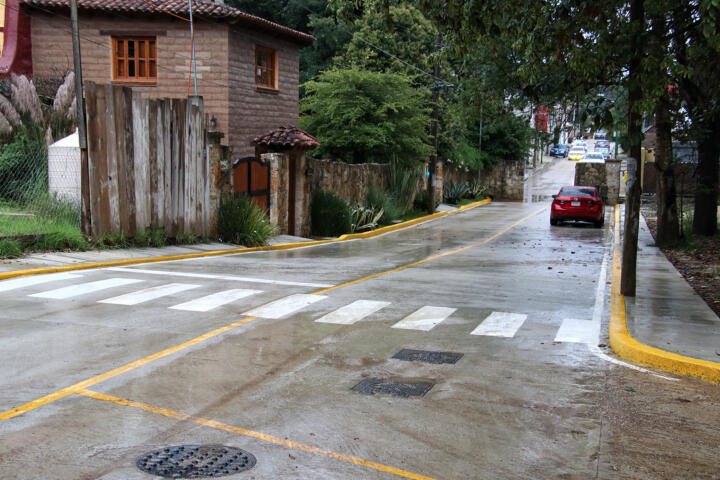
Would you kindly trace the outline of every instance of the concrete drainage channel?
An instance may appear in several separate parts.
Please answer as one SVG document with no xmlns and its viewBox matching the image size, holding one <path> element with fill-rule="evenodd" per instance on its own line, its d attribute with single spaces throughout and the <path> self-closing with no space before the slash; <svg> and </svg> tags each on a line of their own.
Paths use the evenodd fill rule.
<svg viewBox="0 0 720 480">
<path fill-rule="evenodd" d="M 430 381 L 414 379 L 382 380 L 384 379 L 366 379 L 352 387 L 352 390 L 366 395 L 387 394 L 396 397 L 404 398 L 413 397 L 423 397 L 435 384 Z M 462 358 L 463 354 L 450 352 L 437 352 L 407 349 L 403 349 L 392 357 L 393 358 L 405 361 L 417 361 L 434 364 L 454 364 Z"/>
<path fill-rule="evenodd" d="M 251 469 L 256 463 L 255 456 L 243 450 L 231 447 L 210 445 L 180 445 L 153 451 L 139 457 L 136 462 L 137 467 L 144 472 L 160 477 L 178 479 L 209 478 L 220 477 L 234 474 Z"/>
</svg>

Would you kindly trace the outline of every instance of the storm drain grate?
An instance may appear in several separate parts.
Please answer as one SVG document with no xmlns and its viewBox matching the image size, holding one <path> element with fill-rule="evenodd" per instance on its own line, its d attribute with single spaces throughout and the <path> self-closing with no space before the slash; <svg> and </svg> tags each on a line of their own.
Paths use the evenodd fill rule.
<svg viewBox="0 0 720 480">
<path fill-rule="evenodd" d="M 365 395 L 384 394 L 388 394 L 397 397 L 407 398 L 413 396 L 423 396 L 435 385 L 430 382 L 401 382 L 385 381 L 378 379 L 365 379 L 351 389 Z"/>
<path fill-rule="evenodd" d="M 395 354 L 392 358 L 407 361 L 417 361 L 435 364 L 456 364 L 464 355 L 460 353 L 444 352 L 438 352 L 418 350 L 408 349 L 402 349 L 401 351 Z"/>
<path fill-rule="evenodd" d="M 147 453 L 137 459 L 136 464 L 139 469 L 150 474 L 167 478 L 182 479 L 217 477 L 235 474 L 252 468 L 256 463 L 255 456 L 243 450 L 225 446 L 203 445 L 182 445 L 169 447 Z"/>
</svg>

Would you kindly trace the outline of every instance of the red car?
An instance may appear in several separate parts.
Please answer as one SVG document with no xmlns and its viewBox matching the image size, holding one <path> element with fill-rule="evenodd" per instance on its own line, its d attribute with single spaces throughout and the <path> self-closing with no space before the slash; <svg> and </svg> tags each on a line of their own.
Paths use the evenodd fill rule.
<svg viewBox="0 0 720 480">
<path fill-rule="evenodd" d="M 550 218 L 550 224 L 555 225 L 563 221 L 579 221 L 592 222 L 596 228 L 602 227 L 604 223 L 604 201 L 599 195 L 596 187 L 586 186 L 566 186 L 561 188 L 558 194 L 553 196 Z"/>
</svg>

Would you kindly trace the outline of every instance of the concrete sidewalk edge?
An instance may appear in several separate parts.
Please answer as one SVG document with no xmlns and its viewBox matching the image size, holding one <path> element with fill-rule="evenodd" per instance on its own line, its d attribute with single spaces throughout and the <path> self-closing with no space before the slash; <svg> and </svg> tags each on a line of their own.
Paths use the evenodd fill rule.
<svg viewBox="0 0 720 480">
<path fill-rule="evenodd" d="M 615 231 L 613 256 L 611 298 L 611 309 L 609 331 L 609 342 L 611 347 L 620 357 L 642 365 L 656 368 L 663 371 L 679 375 L 693 377 L 712 383 L 720 383 L 720 363 L 717 363 L 676 354 L 643 344 L 631 336 L 627 328 L 626 307 L 624 297 L 620 292 L 621 266 L 621 260 L 622 256 L 619 231 L 620 227 L 620 207 L 616 205 L 614 227 Z"/>
<path fill-rule="evenodd" d="M 300 242 L 258 247 L 245 247 L 233 249 L 156 257 L 128 259 L 100 262 L 94 262 L 71 265 L 18 270 L 0 273 L 0 280 L 8 279 L 23 276 L 79 270 L 149 263 L 205 257 L 262 251 L 283 250 L 357 239 L 370 238 L 447 216 L 492 202 L 490 198 L 465 205 L 453 211 L 445 212 L 439 212 L 414 219 L 408 221 L 366 232 L 343 235 L 335 239 L 306 242 Z"/>
</svg>

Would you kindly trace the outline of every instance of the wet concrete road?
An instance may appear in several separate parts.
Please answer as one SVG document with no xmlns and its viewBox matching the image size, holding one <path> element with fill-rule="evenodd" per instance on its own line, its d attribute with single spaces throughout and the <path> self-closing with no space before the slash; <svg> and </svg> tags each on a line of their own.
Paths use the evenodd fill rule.
<svg viewBox="0 0 720 480">
<path fill-rule="evenodd" d="M 539 478 L 717 478 L 718 388 L 686 380 L 671 382 L 607 362 L 590 349 L 605 341 L 611 230 L 581 226 L 549 227 L 548 201 L 521 203 L 495 203 L 377 238 L 285 251 L 246 254 L 87 271 L 17 283 L 0 282 L 0 349 L 4 357 L 0 400 L 0 479 L 153 479 L 135 467 L 136 458 L 154 449 L 183 444 L 214 444 L 242 448 L 258 458 L 254 469 L 223 478 L 252 479 L 378 479 L 401 478 L 472 479 Z M 366 395 L 352 390 L 359 382 L 372 381 L 433 384 L 425 396 L 401 398 L 386 394 Z M 532 180 L 533 195 L 550 195 L 571 178 L 570 162 L 560 160 Z M 456 364 L 434 364 L 393 358 L 402 348 L 463 354 Z"/>
</svg>

